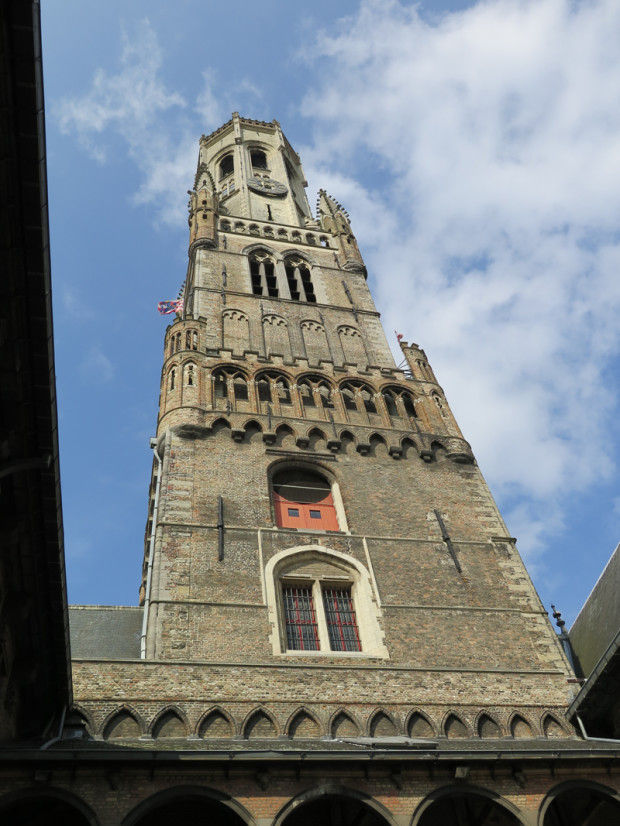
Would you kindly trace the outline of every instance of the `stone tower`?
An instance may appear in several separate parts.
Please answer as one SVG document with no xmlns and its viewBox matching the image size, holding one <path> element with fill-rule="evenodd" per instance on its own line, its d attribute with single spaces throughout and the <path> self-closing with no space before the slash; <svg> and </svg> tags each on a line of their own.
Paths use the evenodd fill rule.
<svg viewBox="0 0 620 826">
<path fill-rule="evenodd" d="M 201 142 L 199 164 L 190 199 L 190 247 L 183 308 L 166 333 L 140 606 L 72 606 L 70 612 L 73 701 L 36 741 L 0 749 L 0 813 L 6 822 L 35 825 L 54 821 L 76 826 L 163 826 L 173 822 L 242 826 L 539 826 L 613 826 L 620 810 L 618 741 L 593 741 L 585 728 L 613 705 L 613 667 L 588 680 L 576 699 L 577 682 L 422 349 L 402 343 L 402 366 L 395 365 L 366 283 L 366 272 L 345 210 L 323 191 L 314 217 L 305 199 L 302 165 L 278 126 L 236 116 Z M 24 604 L 6 597 L 18 625 L 24 622 Z M 16 672 L 32 683 L 25 656 Z"/>
<path fill-rule="evenodd" d="M 201 140 L 198 167 L 189 203 L 189 268 L 183 292 L 185 308 L 166 331 L 151 515 L 148 523 L 142 595 L 146 610 L 142 654 L 148 661 L 198 663 L 212 704 L 235 696 L 227 711 L 237 736 L 374 736 L 448 737 L 567 734 L 563 713 L 570 698 L 570 670 L 526 571 L 422 349 L 402 341 L 403 363 L 396 367 L 368 287 L 366 270 L 345 208 L 321 190 L 315 216 L 308 205 L 302 163 L 277 124 L 240 118 L 236 112 L 228 123 Z M 201 699 L 192 714 L 198 719 L 205 706 Z"/>
</svg>

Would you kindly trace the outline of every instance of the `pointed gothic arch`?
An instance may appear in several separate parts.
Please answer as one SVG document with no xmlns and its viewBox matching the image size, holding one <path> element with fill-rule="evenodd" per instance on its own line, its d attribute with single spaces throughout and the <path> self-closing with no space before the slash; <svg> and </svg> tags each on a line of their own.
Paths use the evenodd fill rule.
<svg viewBox="0 0 620 826">
<path fill-rule="evenodd" d="M 368 734 L 372 737 L 393 737 L 398 735 L 399 728 L 392 714 L 383 708 L 378 708 L 370 715 L 368 723 Z"/>
<path fill-rule="evenodd" d="M 219 738 L 226 739 L 232 737 L 235 733 L 236 729 L 234 720 L 226 710 L 219 706 L 215 706 L 206 711 L 199 720 L 196 729 L 198 736 L 204 739 L 215 738 Z"/>
<path fill-rule="evenodd" d="M 151 723 L 148 732 L 154 739 L 185 738 L 189 735 L 190 730 L 185 713 L 174 705 L 168 705 L 158 713 Z"/>
<path fill-rule="evenodd" d="M 243 736 L 247 739 L 271 739 L 277 737 L 279 733 L 279 728 L 275 717 L 263 707 L 259 706 L 251 711 L 246 717 L 242 727 Z"/>
<path fill-rule="evenodd" d="M 460 715 L 453 711 L 449 711 L 444 717 L 442 728 L 444 735 L 449 739 L 463 739 L 471 736 L 471 732 L 469 726 L 465 723 Z"/>
<path fill-rule="evenodd" d="M 128 705 L 123 705 L 110 713 L 102 725 L 101 729 L 104 740 L 117 739 L 136 738 L 145 733 L 145 729 L 144 722 L 141 717 L 133 708 Z"/>
<path fill-rule="evenodd" d="M 316 715 L 304 706 L 292 713 L 287 722 L 285 730 L 288 735 L 293 739 L 317 739 L 321 734 L 321 727 Z"/>
<path fill-rule="evenodd" d="M 477 716 L 475 724 L 475 730 L 478 736 L 483 739 L 489 739 L 498 738 L 503 736 L 502 728 L 494 715 L 486 711 L 482 711 Z"/>
<path fill-rule="evenodd" d="M 413 709 L 409 714 L 405 726 L 408 736 L 415 739 L 420 738 L 433 738 L 437 735 L 435 726 L 427 715 L 419 709 Z"/>
<path fill-rule="evenodd" d="M 556 716 L 552 712 L 547 712 L 542 716 L 540 728 L 546 738 L 560 738 L 569 736 Z"/>
<path fill-rule="evenodd" d="M 534 737 L 534 731 L 532 726 L 525 716 L 520 713 L 516 712 L 511 715 L 508 726 L 509 731 L 512 737 L 520 739 L 530 738 Z"/>
<path fill-rule="evenodd" d="M 332 737 L 336 739 L 344 737 L 356 737 L 360 736 L 362 730 L 361 726 L 352 713 L 344 708 L 341 708 L 334 712 L 329 722 L 328 730 Z"/>
</svg>

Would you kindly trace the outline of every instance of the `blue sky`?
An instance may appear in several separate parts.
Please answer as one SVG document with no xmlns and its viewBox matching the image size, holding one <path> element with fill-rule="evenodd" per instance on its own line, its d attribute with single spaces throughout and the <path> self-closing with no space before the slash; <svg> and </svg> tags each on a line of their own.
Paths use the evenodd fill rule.
<svg viewBox="0 0 620 826">
<path fill-rule="evenodd" d="M 187 267 L 186 193 L 195 172 L 198 138 L 227 120 L 234 109 L 249 118 L 279 121 L 304 162 L 311 205 L 321 185 L 346 206 L 370 273 L 370 283 L 385 325 L 424 347 L 523 555 L 546 607 L 555 602 L 571 622 L 618 541 L 620 530 L 618 427 L 620 327 L 620 6 L 613 0 L 588 2 L 500 0 L 477 3 L 317 0 L 309 6 L 285 0 L 225 4 L 202 0 L 113 2 L 85 6 L 76 0 L 42 4 L 52 258 L 64 517 L 70 602 L 132 605 L 137 601 L 151 459 L 148 443 L 155 430 L 165 319 L 156 314 L 157 301 L 176 297 Z"/>
</svg>

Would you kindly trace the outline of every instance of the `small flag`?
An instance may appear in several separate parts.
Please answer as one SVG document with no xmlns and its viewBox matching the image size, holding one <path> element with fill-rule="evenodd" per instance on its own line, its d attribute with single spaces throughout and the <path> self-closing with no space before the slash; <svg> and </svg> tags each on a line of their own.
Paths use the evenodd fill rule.
<svg viewBox="0 0 620 826">
<path fill-rule="evenodd" d="M 182 311 L 184 304 L 183 299 L 178 299 L 171 301 L 163 301 L 158 303 L 157 308 L 160 314 L 169 314 Z"/>
<path fill-rule="evenodd" d="M 398 333 L 395 331 L 394 331 L 398 342 L 400 343 L 400 342 L 403 338 L 403 334 Z"/>
</svg>

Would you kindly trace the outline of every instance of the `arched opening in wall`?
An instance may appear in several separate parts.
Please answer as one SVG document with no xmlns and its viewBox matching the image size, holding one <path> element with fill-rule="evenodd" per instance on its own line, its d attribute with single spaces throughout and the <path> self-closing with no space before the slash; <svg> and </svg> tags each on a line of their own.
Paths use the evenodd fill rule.
<svg viewBox="0 0 620 826">
<path fill-rule="evenodd" d="M 319 530 L 339 530 L 338 522 L 330 483 L 325 477 L 315 471 L 304 468 L 289 468 L 275 473 L 272 479 L 272 493 L 276 522 L 279 527 Z"/>
<path fill-rule="evenodd" d="M 347 554 L 318 545 L 310 546 L 304 544 L 280 552 L 271 558 L 265 569 L 266 594 L 273 631 L 272 637 L 273 649 L 275 653 L 316 652 L 323 656 L 357 654 L 384 658 L 388 656 L 379 622 L 380 613 L 374 603 L 368 570 L 357 560 Z M 332 736 L 344 736 L 343 732 L 351 726 L 359 736 L 359 726 L 348 714 L 346 708 L 334 713 L 328 729 Z"/>
<path fill-rule="evenodd" d="M 261 412 L 266 412 L 267 406 L 271 403 L 276 413 L 278 411 L 284 415 L 290 415 L 286 408 L 292 405 L 290 386 L 288 379 L 280 374 L 273 371 L 269 371 L 259 375 L 256 381 L 259 405 Z"/>
<path fill-rule="evenodd" d="M 416 826 L 479 826 L 522 826 L 521 819 L 505 805 L 497 800 L 484 794 L 472 792 L 450 791 L 446 793 L 439 790 L 435 800 L 421 804 L 423 808 L 421 816 L 413 821 Z"/>
<path fill-rule="evenodd" d="M 54 823 L 63 824 L 63 826 L 94 826 L 96 822 L 95 818 L 82 803 L 75 805 L 60 796 L 31 792 L 27 800 L 21 799 L 4 805 L 0 800 L 0 821 L 8 826 L 47 826 Z"/>
<path fill-rule="evenodd" d="M 192 362 L 185 364 L 185 384 L 188 386 L 196 386 L 197 382 L 197 374 L 196 367 Z"/>
<path fill-rule="evenodd" d="M 219 180 L 223 180 L 225 178 L 229 175 L 233 174 L 234 170 L 234 157 L 232 153 L 225 155 L 222 159 L 219 164 Z"/>
<path fill-rule="evenodd" d="M 303 409 L 308 413 L 309 418 L 316 418 L 318 410 L 327 409 L 334 409 L 332 389 L 328 383 L 322 378 L 318 376 L 307 376 L 297 382 Z"/>
<path fill-rule="evenodd" d="M 391 387 L 383 389 L 382 394 L 389 416 L 393 419 L 412 417 L 417 418 L 417 413 L 415 409 L 415 405 L 413 395 L 409 392 L 401 388 Z"/>
<path fill-rule="evenodd" d="M 249 255 L 249 260 L 252 289 L 253 295 L 260 295 L 272 297 L 278 297 L 279 293 L 274 261 L 266 250 L 255 250 Z"/>
<path fill-rule="evenodd" d="M 291 256 L 285 259 L 285 269 L 292 301 L 305 301 L 311 303 L 316 303 L 316 299 L 309 266 L 305 260 L 297 256 Z"/>
<path fill-rule="evenodd" d="M 246 410 L 248 406 L 248 387 L 245 375 L 236 369 L 232 368 L 222 368 L 216 369 L 213 373 L 213 384 L 214 406 L 217 409 L 227 409 L 229 404 L 236 410 Z"/>
<path fill-rule="evenodd" d="M 233 808 L 233 802 L 226 803 L 216 798 L 216 791 L 210 794 L 189 788 L 183 789 L 171 789 L 155 796 L 155 799 L 148 799 L 138 806 L 123 822 L 123 826 L 168 826 L 172 823 L 210 823 L 219 826 L 248 826 L 248 822 Z"/>
<path fill-rule="evenodd" d="M 315 826 L 318 822 L 324 826 L 388 826 L 389 822 L 386 818 L 382 817 L 375 808 L 359 799 L 343 794 L 334 793 L 322 795 L 305 803 L 298 804 L 291 813 L 282 820 L 277 820 L 277 826 Z"/>
<path fill-rule="evenodd" d="M 341 394 L 347 415 L 351 422 L 366 423 L 369 421 L 379 423 L 379 419 L 374 398 L 374 390 L 368 385 L 358 382 L 347 382 L 341 385 Z"/>
<path fill-rule="evenodd" d="M 253 170 L 268 170 L 267 157 L 264 151 L 257 149 L 251 149 L 250 154 L 251 162 Z"/>
<path fill-rule="evenodd" d="M 546 804 L 546 808 L 542 822 L 542 826 L 616 826 L 620 821 L 620 802 L 597 784 L 590 784 L 584 783 L 567 788 L 554 795 L 550 803 Z"/>
</svg>

